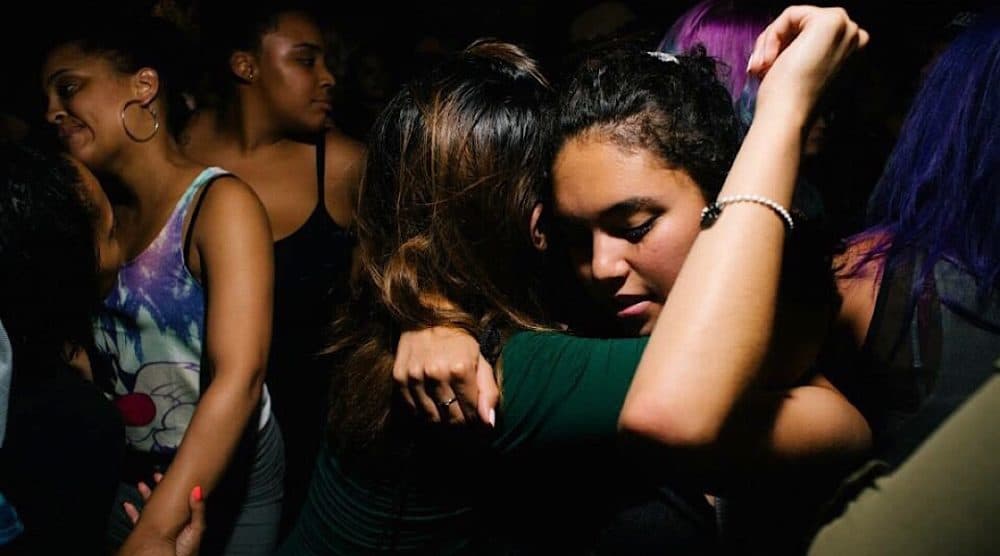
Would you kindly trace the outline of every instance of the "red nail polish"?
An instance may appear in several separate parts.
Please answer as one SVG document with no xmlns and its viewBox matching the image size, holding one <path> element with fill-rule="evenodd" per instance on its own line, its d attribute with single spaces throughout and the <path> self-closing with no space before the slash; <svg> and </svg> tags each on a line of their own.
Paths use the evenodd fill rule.
<svg viewBox="0 0 1000 556">
<path fill-rule="evenodd" d="M 203 496 L 201 487 L 199 486 L 195 486 L 193 490 L 195 501 L 201 501 Z"/>
</svg>

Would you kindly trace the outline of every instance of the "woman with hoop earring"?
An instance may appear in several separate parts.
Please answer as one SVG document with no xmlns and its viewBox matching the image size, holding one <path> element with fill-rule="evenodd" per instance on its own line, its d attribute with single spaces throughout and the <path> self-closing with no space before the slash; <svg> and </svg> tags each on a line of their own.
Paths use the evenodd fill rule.
<svg viewBox="0 0 1000 556">
<path fill-rule="evenodd" d="M 187 521 L 189 492 L 199 484 L 207 497 L 207 532 L 201 554 L 270 554 L 274 547 L 282 498 L 283 446 L 263 383 L 270 336 L 273 274 L 272 239 L 267 216 L 255 193 L 242 181 L 220 168 L 202 166 L 182 154 L 171 132 L 180 128 L 187 109 L 176 77 L 174 52 L 179 41 L 162 22 L 132 20 L 78 28 L 49 50 L 41 73 L 47 102 L 46 119 L 55 126 L 67 150 L 111 185 L 116 231 L 125 261 L 94 325 L 95 344 L 91 358 L 96 382 L 112 395 L 126 425 L 126 468 L 109 528 L 109 545 L 138 549 L 177 535 Z M 134 529 L 122 506 L 125 501 L 143 509 Z M 145 504 L 135 483 L 151 484 L 163 477 Z"/>
</svg>

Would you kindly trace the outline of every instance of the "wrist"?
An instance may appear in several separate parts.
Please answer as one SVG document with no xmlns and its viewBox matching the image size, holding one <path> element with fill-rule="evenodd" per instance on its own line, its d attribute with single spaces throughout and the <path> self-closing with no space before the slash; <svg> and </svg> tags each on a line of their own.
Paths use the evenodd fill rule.
<svg viewBox="0 0 1000 556">
<path fill-rule="evenodd" d="M 807 132 L 806 116 L 794 108 L 790 107 L 774 107 L 765 111 L 757 113 L 744 139 L 744 146 L 752 139 L 765 145 L 761 160 L 765 160 L 770 156 L 777 157 L 788 161 L 789 156 L 797 156 L 801 153 L 801 149 Z"/>
<path fill-rule="evenodd" d="M 762 122 L 779 123 L 791 132 L 803 134 L 807 128 L 809 118 L 815 103 L 807 99 L 813 97 L 806 91 L 799 92 L 787 91 L 785 95 L 780 95 L 776 98 L 768 92 L 760 91 L 756 102 L 753 122 Z"/>
</svg>

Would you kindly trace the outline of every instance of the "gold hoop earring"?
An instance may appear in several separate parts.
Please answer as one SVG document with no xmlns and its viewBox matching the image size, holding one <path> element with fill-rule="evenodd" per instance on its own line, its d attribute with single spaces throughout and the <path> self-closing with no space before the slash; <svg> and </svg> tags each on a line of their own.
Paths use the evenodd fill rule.
<svg viewBox="0 0 1000 556">
<path fill-rule="evenodd" d="M 140 143 L 149 141 L 155 136 L 159 128 L 158 116 L 155 110 L 141 104 L 140 100 L 135 99 L 126 102 L 121 111 L 120 114 L 122 125 L 126 134 L 133 140 Z M 126 119 L 126 111 L 129 106 L 135 104 L 139 104 L 141 109 L 143 109 L 149 112 L 153 120 L 153 130 L 147 137 L 139 137 L 132 133 L 127 124 Z"/>
</svg>

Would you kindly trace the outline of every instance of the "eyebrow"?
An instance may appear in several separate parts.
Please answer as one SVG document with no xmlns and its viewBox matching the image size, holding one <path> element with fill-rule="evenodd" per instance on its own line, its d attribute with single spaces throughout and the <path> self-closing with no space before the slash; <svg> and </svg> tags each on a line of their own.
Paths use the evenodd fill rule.
<svg viewBox="0 0 1000 556">
<path fill-rule="evenodd" d="M 302 42 L 294 45 L 293 48 L 304 48 L 319 52 L 323 50 L 321 46 L 314 43 L 308 42 Z"/>
<path fill-rule="evenodd" d="M 651 197 L 632 197 L 619 202 L 601 212 L 601 216 L 605 218 L 625 217 L 642 211 L 652 209 L 661 205 Z"/>
</svg>

